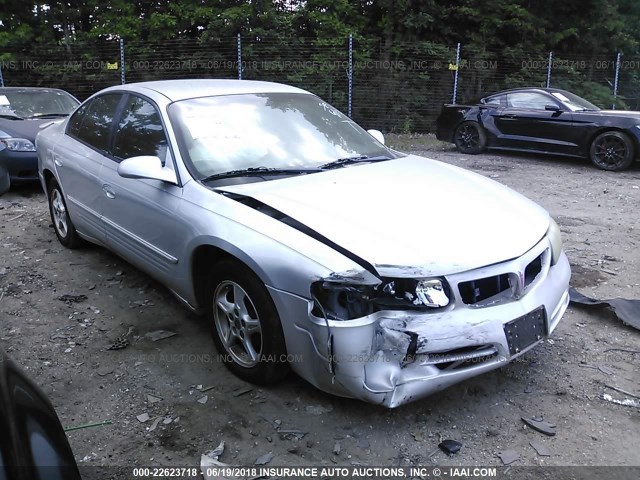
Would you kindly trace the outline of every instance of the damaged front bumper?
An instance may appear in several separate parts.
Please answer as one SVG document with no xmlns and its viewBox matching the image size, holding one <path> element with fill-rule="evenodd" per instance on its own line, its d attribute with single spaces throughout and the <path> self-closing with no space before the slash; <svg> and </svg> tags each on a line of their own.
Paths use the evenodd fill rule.
<svg viewBox="0 0 640 480">
<path fill-rule="evenodd" d="M 291 366 L 298 374 L 322 390 L 341 396 L 356 398 L 392 408 L 417 400 L 456 383 L 502 366 L 521 355 L 540 342 L 555 329 L 569 302 L 568 286 L 570 277 L 570 268 L 566 255 L 562 253 L 556 265 L 550 266 L 548 243 L 543 242 L 522 258 L 446 278 L 456 293 L 454 303 L 444 311 L 425 313 L 402 311 L 381 311 L 358 319 L 343 321 L 316 317 L 312 313 L 312 301 L 275 289 L 270 289 L 282 317 L 292 320 L 283 322 L 289 356 L 294 360 Z M 526 287 L 523 280 L 520 290 L 509 299 L 502 294 L 473 305 L 464 302 L 457 290 L 458 286 L 472 278 L 483 278 L 514 272 L 522 278 L 529 262 L 536 257 L 541 259 L 542 268 Z"/>
</svg>

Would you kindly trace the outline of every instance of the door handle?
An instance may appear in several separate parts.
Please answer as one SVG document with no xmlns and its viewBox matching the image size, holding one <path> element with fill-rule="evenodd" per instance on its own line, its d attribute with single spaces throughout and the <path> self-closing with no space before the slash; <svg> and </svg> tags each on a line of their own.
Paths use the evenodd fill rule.
<svg viewBox="0 0 640 480">
<path fill-rule="evenodd" d="M 102 188 L 107 198 L 111 199 L 115 199 L 116 197 L 116 195 L 114 191 L 110 185 L 105 184 Z"/>
<path fill-rule="evenodd" d="M 503 118 L 510 119 L 515 119 L 518 117 L 514 114 L 504 114 L 500 116 Z"/>
</svg>

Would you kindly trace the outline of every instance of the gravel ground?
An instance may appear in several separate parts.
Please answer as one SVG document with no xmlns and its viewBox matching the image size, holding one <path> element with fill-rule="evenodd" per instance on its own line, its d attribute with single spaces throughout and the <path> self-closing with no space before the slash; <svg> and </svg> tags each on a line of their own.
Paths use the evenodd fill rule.
<svg viewBox="0 0 640 480">
<path fill-rule="evenodd" d="M 327 396 L 293 375 L 274 388 L 251 387 L 234 377 L 216 360 L 207 323 L 183 309 L 167 290 L 125 262 L 101 248 L 89 246 L 77 251 L 66 250 L 55 239 L 43 193 L 36 187 L 19 189 L 0 197 L 0 345 L 48 393 L 65 427 L 110 420 L 113 424 L 68 432 L 79 465 L 199 465 L 200 455 L 225 441 L 226 447 L 220 461 L 247 466 L 265 454 L 272 453 L 271 465 L 501 465 L 497 452 L 514 449 L 521 457 L 514 465 L 639 465 L 640 410 L 606 402 L 601 395 L 626 396 L 604 386 L 611 385 L 639 394 L 640 332 L 624 325 L 607 311 L 587 311 L 571 307 L 552 338 L 514 363 L 397 410 L 387 410 L 357 401 Z M 432 158 L 468 168 L 517 190 L 547 208 L 560 224 L 573 270 L 572 284 L 585 294 L 599 298 L 640 298 L 640 255 L 639 243 L 640 167 L 621 173 L 601 172 L 578 160 L 509 154 L 460 155 L 447 146 L 411 142 L 405 147 Z M 557 435 L 550 438 L 523 426 L 522 415 L 538 415 L 557 425 Z M 437 449 L 441 438 L 458 440 L 464 445 L 458 454 L 449 457 Z M 154 342 L 146 334 L 160 329 L 175 332 L 175 336 Z M 539 456 L 529 442 L 540 442 L 550 449 L 551 456 Z M 118 337 L 127 338 L 128 348 L 108 350 Z M 146 413 L 151 418 L 142 424 L 136 417 Z"/>
</svg>

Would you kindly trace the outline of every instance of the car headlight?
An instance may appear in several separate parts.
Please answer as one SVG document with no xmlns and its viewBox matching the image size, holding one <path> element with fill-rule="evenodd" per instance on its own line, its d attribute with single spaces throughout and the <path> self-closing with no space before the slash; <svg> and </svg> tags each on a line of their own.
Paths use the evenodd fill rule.
<svg viewBox="0 0 640 480">
<path fill-rule="evenodd" d="M 560 228 L 554 220 L 550 217 L 550 225 L 548 229 L 547 233 L 551 246 L 551 265 L 555 265 L 558 261 L 560 257 L 562 250 L 563 246 Z"/>
<path fill-rule="evenodd" d="M 334 320 L 349 320 L 359 318 L 381 310 L 408 310 L 429 311 L 446 307 L 450 302 L 450 289 L 445 280 L 440 278 L 426 279 L 392 279 L 386 278 L 376 285 L 365 285 L 321 280 L 311 285 L 311 294 L 314 300 L 314 307 L 313 314 L 318 317 L 324 317 Z"/>
<path fill-rule="evenodd" d="M 6 138 L 0 139 L 0 143 L 2 143 L 7 149 L 11 151 L 32 152 L 36 151 L 35 145 L 30 140 L 22 138 Z"/>
</svg>

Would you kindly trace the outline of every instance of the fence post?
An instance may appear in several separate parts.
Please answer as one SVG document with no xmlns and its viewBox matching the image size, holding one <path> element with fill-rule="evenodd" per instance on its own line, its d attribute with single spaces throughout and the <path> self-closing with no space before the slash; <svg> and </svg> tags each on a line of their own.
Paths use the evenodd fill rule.
<svg viewBox="0 0 640 480">
<path fill-rule="evenodd" d="M 353 43 L 352 34 L 349 34 L 349 42 L 348 47 L 349 51 L 348 56 L 348 115 L 351 119 L 352 115 L 352 102 L 353 80 Z"/>
<path fill-rule="evenodd" d="M 614 98 L 614 102 L 612 106 L 612 110 L 616 108 L 616 103 L 618 90 L 619 72 L 620 66 L 621 54 L 622 53 L 618 52 L 616 58 L 615 73 L 613 91 Z"/>
<path fill-rule="evenodd" d="M 553 53 L 551 50 L 549 53 L 548 62 L 547 73 L 546 84 L 546 88 L 550 88 L 551 75 L 553 58 Z"/>
<path fill-rule="evenodd" d="M 121 78 L 121 83 L 123 86 L 126 82 L 125 71 L 125 59 L 124 42 L 123 38 L 119 39 L 120 56 Z"/>
<path fill-rule="evenodd" d="M 4 80 L 2 72 L 2 67 L 0 64 L 0 87 L 4 87 Z"/>
<path fill-rule="evenodd" d="M 242 81 L 242 55 L 241 36 L 239 32 L 237 35 L 237 51 L 238 73 L 238 79 Z"/>
<path fill-rule="evenodd" d="M 458 84 L 459 67 L 460 55 L 461 44 L 457 42 L 456 55 L 456 61 L 455 66 L 454 81 L 452 99 L 452 104 L 456 104 Z"/>
</svg>

